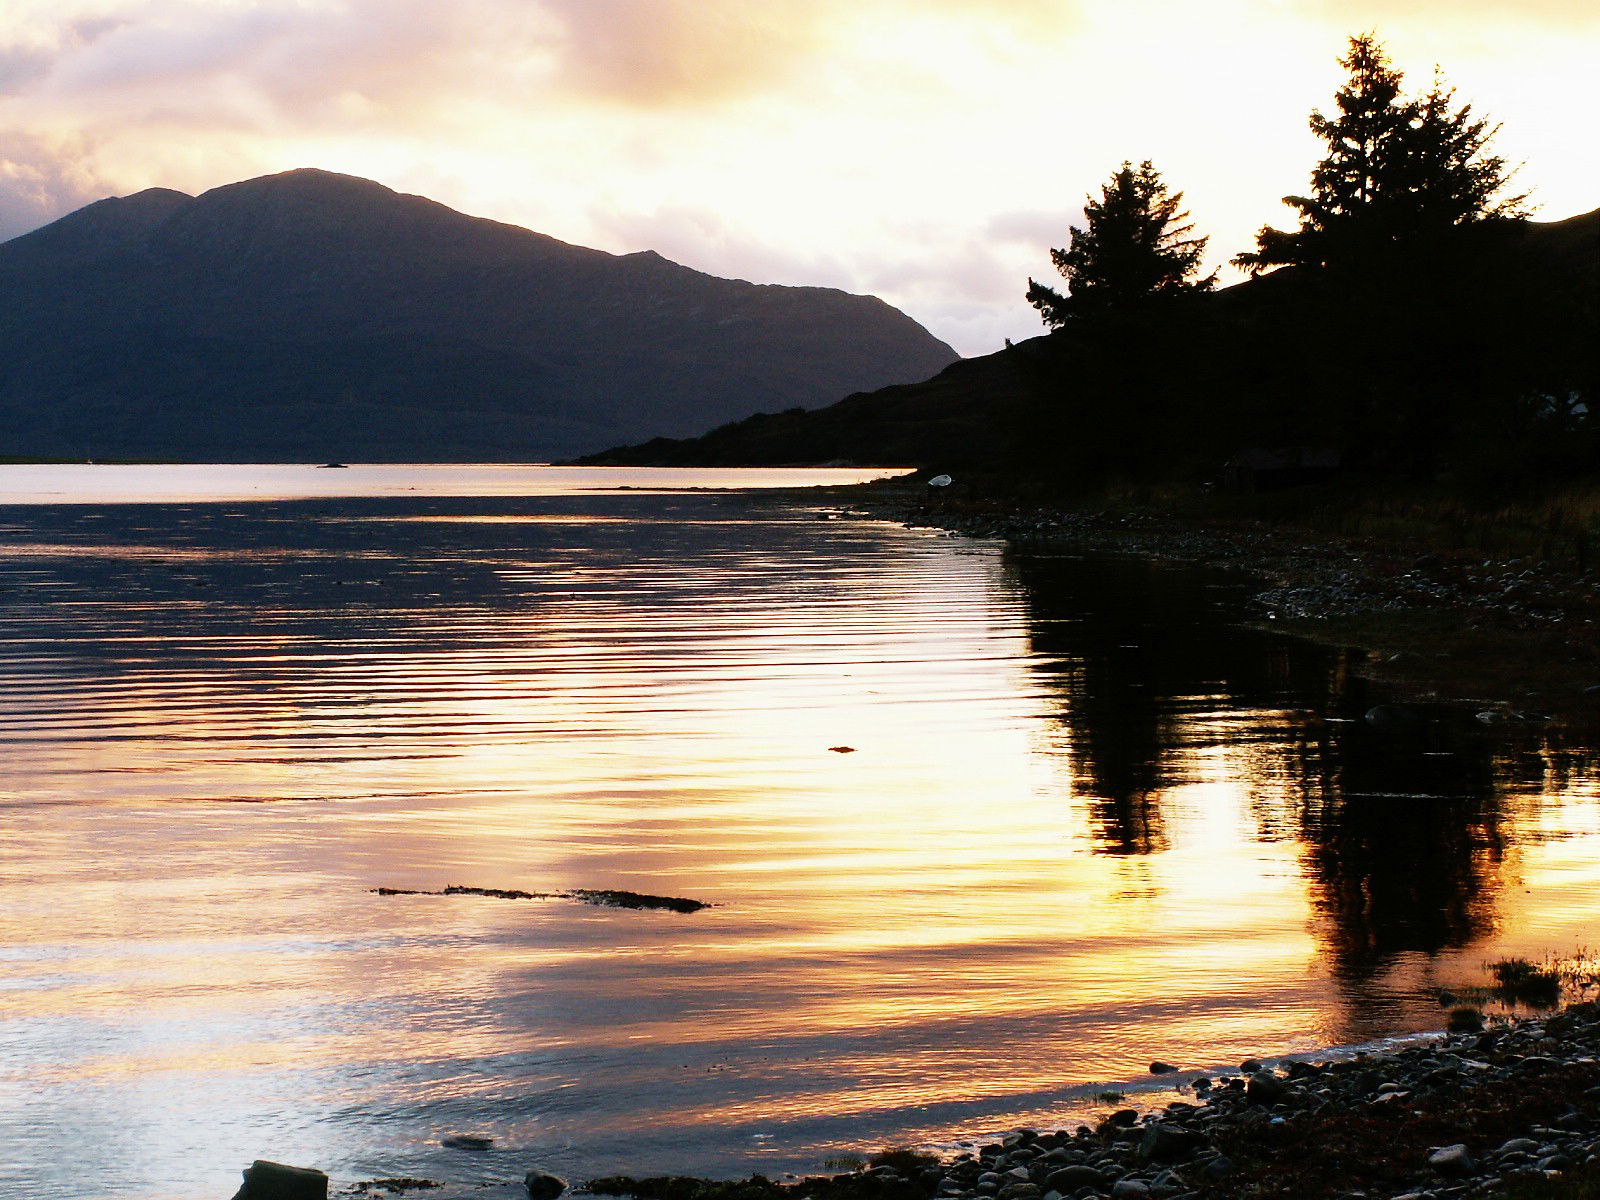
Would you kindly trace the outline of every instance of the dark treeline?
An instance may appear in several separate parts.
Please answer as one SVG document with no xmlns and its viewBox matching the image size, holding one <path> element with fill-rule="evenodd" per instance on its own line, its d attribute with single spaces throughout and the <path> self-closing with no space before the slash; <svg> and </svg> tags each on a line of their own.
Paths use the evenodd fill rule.
<svg viewBox="0 0 1600 1200">
<path fill-rule="evenodd" d="M 1284 197 L 1300 218 L 1295 230 L 1262 229 L 1256 249 L 1233 260 L 1257 277 L 1217 295 L 1198 273 L 1205 243 L 1151 163 L 1122 165 L 1053 260 L 1069 285 L 1064 296 L 1030 280 L 1028 297 L 1055 331 L 1033 365 L 1037 402 L 1019 430 L 1016 455 L 1042 475 L 1066 473 L 1079 483 L 1205 477 L 1242 451 L 1296 448 L 1303 458 L 1366 476 L 1454 480 L 1475 487 L 1591 471 L 1600 445 L 1595 399 L 1600 224 L 1590 220 L 1537 228 L 1526 221 L 1525 197 L 1510 193 L 1514 173 L 1489 147 L 1496 129 L 1437 80 L 1422 97 L 1410 98 L 1373 37 L 1352 38 L 1333 114 L 1312 113 L 1310 126 L 1327 147 L 1306 195 Z"/>
</svg>

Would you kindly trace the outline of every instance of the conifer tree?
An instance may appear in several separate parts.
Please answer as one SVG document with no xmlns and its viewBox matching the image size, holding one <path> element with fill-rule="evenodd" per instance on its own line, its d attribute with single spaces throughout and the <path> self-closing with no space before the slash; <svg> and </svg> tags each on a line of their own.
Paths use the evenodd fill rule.
<svg viewBox="0 0 1600 1200">
<path fill-rule="evenodd" d="M 1070 247 L 1050 250 L 1052 261 L 1069 285 L 1065 295 L 1030 279 L 1026 297 L 1051 328 L 1059 328 L 1074 318 L 1130 312 L 1153 302 L 1210 290 L 1216 274 L 1196 279 L 1208 238 L 1191 236 L 1194 228 L 1182 206 L 1182 192 L 1171 192 L 1149 160 L 1136 167 L 1126 160 L 1102 188 L 1100 199 L 1085 201 L 1085 228 L 1069 227 Z"/>
<path fill-rule="evenodd" d="M 1268 226 L 1259 231 L 1256 250 L 1235 256 L 1234 264 L 1257 272 L 1281 265 L 1345 266 L 1370 264 L 1399 245 L 1413 245 L 1461 225 L 1525 215 L 1524 195 L 1501 197 L 1512 174 L 1503 158 L 1488 153 L 1488 144 L 1499 128 L 1474 115 L 1470 105 L 1452 108 L 1454 93 L 1437 78 L 1431 91 L 1420 100 L 1407 99 L 1401 93 L 1402 73 L 1393 68 L 1373 34 L 1352 36 L 1347 56 L 1339 60 L 1349 77 L 1335 95 L 1336 115 L 1313 111 L 1309 127 L 1329 148 L 1311 175 L 1311 195 L 1283 197 L 1300 214 L 1299 228 L 1288 232 Z"/>
</svg>

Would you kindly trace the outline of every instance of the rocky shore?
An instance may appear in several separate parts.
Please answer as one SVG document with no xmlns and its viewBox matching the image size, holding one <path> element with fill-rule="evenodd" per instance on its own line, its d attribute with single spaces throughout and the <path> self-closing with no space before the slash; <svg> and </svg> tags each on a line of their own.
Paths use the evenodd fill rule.
<svg viewBox="0 0 1600 1200">
<path fill-rule="evenodd" d="M 1461 1198 L 1588 1200 L 1600 1195 L 1600 1002 L 1585 1001 L 1535 1016 L 1485 1023 L 1477 1009 L 1455 1009 L 1450 1024 L 1477 1026 L 1385 1052 L 1331 1052 L 1268 1063 L 1247 1059 L 1233 1073 L 1199 1074 L 1155 1061 L 1150 1070 L 1171 1079 L 1172 1091 L 1148 1094 L 1146 1110 L 1108 1106 L 1092 1123 L 1057 1130 L 1021 1129 L 968 1144 L 944 1158 L 912 1148 L 885 1151 L 847 1172 L 778 1181 L 757 1175 L 735 1181 L 681 1176 L 595 1178 L 572 1185 L 535 1167 L 522 1180 L 452 1185 L 419 1178 L 372 1180 L 347 1186 L 336 1194 L 373 1199 L 410 1193 L 438 1200 L 557 1200 L 562 1194 L 660 1200 L 1434 1200 Z M 321 1173 L 257 1162 L 236 1200 L 320 1200 L 329 1185 Z"/>
</svg>

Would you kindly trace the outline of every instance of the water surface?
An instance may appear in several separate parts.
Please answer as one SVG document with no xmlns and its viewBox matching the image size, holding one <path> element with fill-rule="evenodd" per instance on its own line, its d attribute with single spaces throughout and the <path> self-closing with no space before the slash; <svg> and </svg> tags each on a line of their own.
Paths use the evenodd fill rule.
<svg viewBox="0 0 1600 1200">
<path fill-rule="evenodd" d="M 1434 988 L 1476 979 L 1486 958 L 1579 946 L 1595 913 L 1600 850 L 1593 749 L 1547 726 L 1487 727 L 1453 706 L 1397 731 L 1358 720 L 1377 697 L 1350 676 L 1345 655 L 1241 627 L 1236 579 L 1124 560 L 1053 557 L 826 513 L 820 499 L 670 488 L 797 482 L 796 476 L 497 468 L 0 469 L 0 821 L 0 1189 L 26 1196 L 220 1197 L 255 1156 L 323 1166 L 341 1180 L 393 1175 L 514 1179 L 534 1163 L 564 1174 L 815 1169 L 831 1153 L 1070 1119 L 1105 1081 L 1138 1080 L 1154 1056 L 1195 1068 L 1438 1026 Z M 536 891 L 610 887 L 709 901 L 697 914 L 610 910 L 565 901 L 377 895 L 376 887 L 439 890 L 451 884 Z M 487 1155 L 440 1148 L 452 1132 L 495 1137 Z"/>
</svg>

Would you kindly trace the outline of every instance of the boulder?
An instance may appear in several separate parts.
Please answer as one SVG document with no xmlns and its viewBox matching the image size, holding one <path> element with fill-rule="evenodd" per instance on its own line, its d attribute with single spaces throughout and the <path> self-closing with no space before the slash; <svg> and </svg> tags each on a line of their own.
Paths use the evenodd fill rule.
<svg viewBox="0 0 1600 1200">
<path fill-rule="evenodd" d="M 232 1200 L 327 1200 L 329 1181 L 325 1173 L 317 1169 L 296 1167 L 265 1160 L 256 1160 L 243 1174 L 243 1185 Z"/>
<path fill-rule="evenodd" d="M 524 1183 L 532 1200 L 556 1200 L 567 1188 L 565 1181 L 549 1173 L 535 1169 L 528 1171 L 524 1178 Z"/>
</svg>

